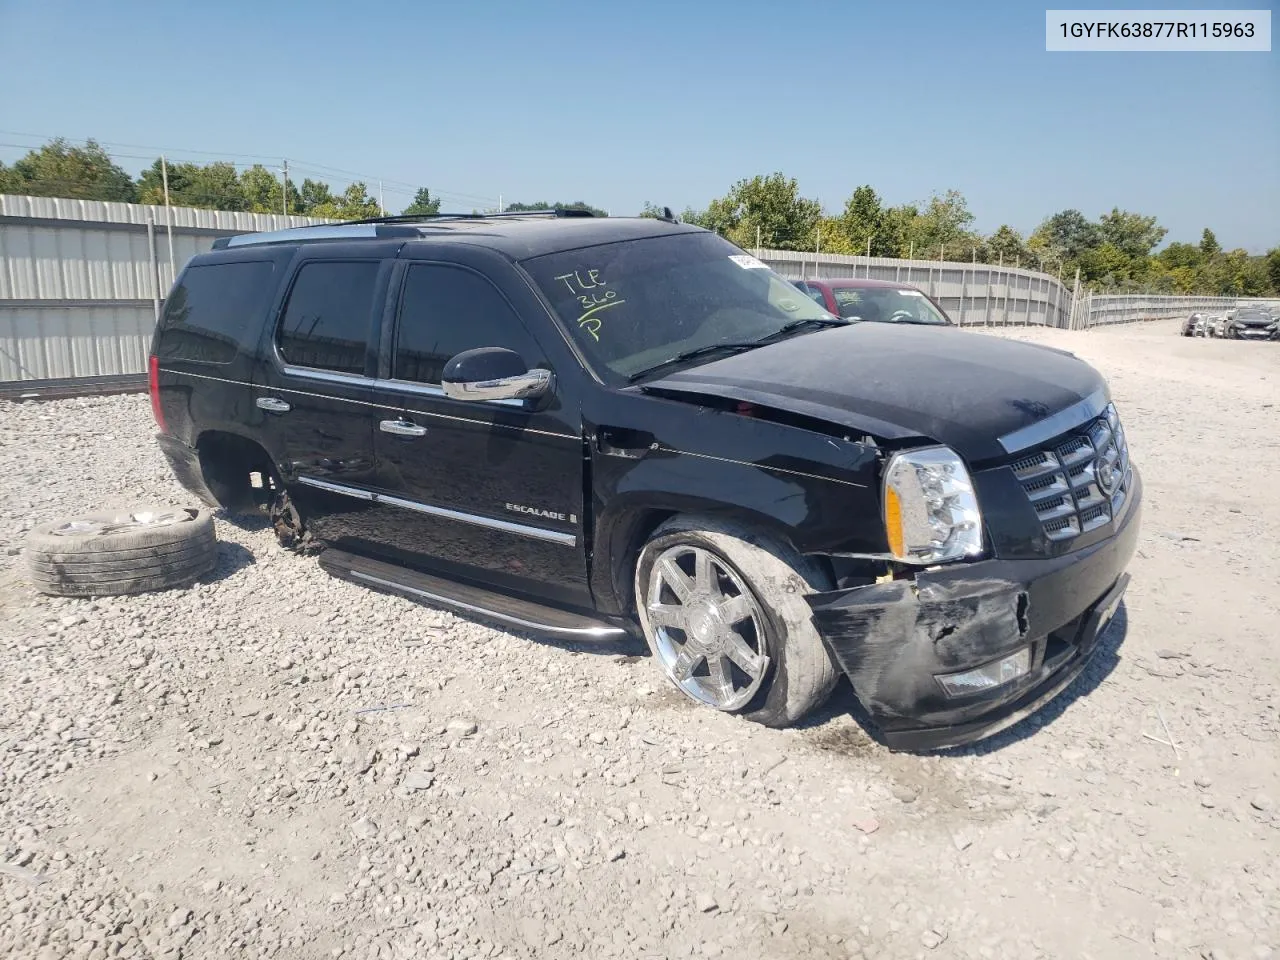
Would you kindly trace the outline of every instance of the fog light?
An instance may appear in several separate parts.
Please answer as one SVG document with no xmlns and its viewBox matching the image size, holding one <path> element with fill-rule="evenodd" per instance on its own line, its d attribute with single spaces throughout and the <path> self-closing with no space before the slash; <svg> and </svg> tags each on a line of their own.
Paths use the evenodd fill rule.
<svg viewBox="0 0 1280 960">
<path fill-rule="evenodd" d="M 1009 683 L 1028 673 L 1031 665 L 1031 654 L 1030 647 L 1025 647 L 1018 651 L 974 670 L 948 675 L 939 675 L 937 679 L 949 697 L 959 697 L 987 691 Z"/>
</svg>

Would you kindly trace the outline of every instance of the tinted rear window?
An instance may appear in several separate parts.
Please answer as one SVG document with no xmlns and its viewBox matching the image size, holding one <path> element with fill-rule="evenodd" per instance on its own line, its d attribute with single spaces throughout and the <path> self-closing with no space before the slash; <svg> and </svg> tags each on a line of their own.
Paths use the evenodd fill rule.
<svg viewBox="0 0 1280 960">
<path fill-rule="evenodd" d="M 317 261 L 304 265 L 298 272 L 279 331 L 278 343 L 281 355 L 290 364 L 358 375 L 364 375 L 376 283 L 380 263 L 376 261 L 345 262 L 337 261 Z"/>
<path fill-rule="evenodd" d="M 273 292 L 273 263 L 266 261 L 252 261 L 192 266 L 185 271 L 167 300 L 161 323 L 162 330 L 156 353 L 163 360 L 184 360 L 225 365 L 232 360 L 246 337 L 256 342 L 258 325 Z"/>
</svg>

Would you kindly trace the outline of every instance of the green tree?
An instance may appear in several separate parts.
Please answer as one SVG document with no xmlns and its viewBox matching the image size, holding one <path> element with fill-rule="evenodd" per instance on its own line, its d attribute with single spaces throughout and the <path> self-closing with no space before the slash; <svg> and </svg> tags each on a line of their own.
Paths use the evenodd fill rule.
<svg viewBox="0 0 1280 960">
<path fill-rule="evenodd" d="M 1045 255 L 1032 249 L 1017 230 L 1006 224 L 1001 226 L 978 246 L 978 258 L 987 263 L 1020 264 L 1024 266 L 1035 264 Z"/>
<path fill-rule="evenodd" d="M 234 165 L 228 162 L 216 162 L 195 168 L 190 189 L 192 195 L 196 201 L 193 205 L 208 208 L 232 211 L 247 211 L 248 204 L 241 191 L 240 180 Z"/>
<path fill-rule="evenodd" d="M 1210 259 L 1218 256 L 1222 251 L 1221 247 L 1213 231 L 1206 227 L 1203 231 L 1199 247 L 1200 252 L 1205 258 Z"/>
<path fill-rule="evenodd" d="M 1202 248 L 1188 243 L 1175 242 L 1170 244 L 1155 257 L 1161 266 L 1169 270 L 1180 268 L 1189 268 L 1193 270 L 1201 265 L 1205 258 Z"/>
<path fill-rule="evenodd" d="M 1091 222 L 1079 210 L 1069 209 L 1052 215 L 1044 220 L 1031 235 L 1028 242 L 1030 247 L 1043 257 L 1063 260 L 1071 264 L 1077 264 L 1086 251 L 1092 250 L 1101 244 L 1102 238 L 1098 225 Z"/>
<path fill-rule="evenodd" d="M 857 187 L 846 203 L 839 217 L 823 218 L 823 248 L 838 252 L 865 254 L 869 251 L 872 256 L 893 257 L 903 255 L 902 245 L 907 233 L 904 225 L 917 214 L 913 209 L 911 217 L 905 220 L 895 215 L 896 208 L 885 208 L 880 198 L 869 184 Z"/>
<path fill-rule="evenodd" d="M 706 211 L 698 210 L 688 205 L 677 217 L 681 222 L 701 227 L 705 229 L 712 229 L 708 221 Z"/>
<path fill-rule="evenodd" d="M 369 196 L 366 185 L 362 182 L 354 182 L 341 195 L 326 202 L 320 203 L 308 210 L 307 215 L 318 218 L 341 220 L 367 219 L 381 216 L 381 209 L 377 201 Z"/>
<path fill-rule="evenodd" d="M 761 246 L 780 249 L 801 250 L 813 249 L 816 238 L 815 231 L 822 214 L 818 201 L 800 197 L 796 180 L 776 172 L 741 180 L 734 184 L 727 196 L 713 201 L 703 215 L 704 224 L 742 247 L 755 247 L 758 229 Z"/>
<path fill-rule="evenodd" d="M 658 205 L 646 200 L 638 216 L 642 218 L 652 218 L 657 219 L 664 218 L 667 214 L 668 208 L 662 205 Z M 673 210 L 672 215 L 682 222 L 694 222 L 689 217 L 698 217 L 699 213 L 691 208 L 686 208 L 685 214 L 679 215 L 675 215 Z"/>
<path fill-rule="evenodd" d="M 425 216 L 439 214 L 441 201 L 438 197 L 432 197 L 428 188 L 424 187 L 418 189 L 414 196 L 412 203 L 402 211 L 403 215 L 421 215 Z"/>
<path fill-rule="evenodd" d="M 965 259 L 970 250 L 977 245 L 978 237 L 969 229 L 975 218 L 968 208 L 966 199 L 958 191 L 948 190 L 945 194 L 932 196 L 929 202 L 908 224 L 908 241 L 913 241 L 917 256 L 936 257 L 950 248 L 957 259 Z"/>
<path fill-rule="evenodd" d="M 127 172 L 117 165 L 93 139 L 81 147 L 72 146 L 60 137 L 19 159 L 7 173 L 8 190 L 18 194 L 125 202 L 134 202 L 137 197 L 136 186 Z"/>
<path fill-rule="evenodd" d="M 1217 294 L 1227 296 L 1255 297 L 1266 295 L 1271 288 L 1267 260 L 1263 257 L 1251 257 L 1244 249 L 1234 249 L 1221 255 L 1218 259 L 1213 274 L 1218 286 Z"/>
<path fill-rule="evenodd" d="M 839 220 L 841 231 L 856 252 L 867 253 L 869 244 L 872 255 L 886 255 L 877 248 L 877 240 L 882 247 L 884 240 L 881 229 L 885 213 L 880 198 L 869 184 L 857 187 L 847 201 Z"/>
<path fill-rule="evenodd" d="M 913 253 L 912 240 L 915 222 L 920 216 L 919 210 L 915 204 L 908 203 L 886 209 L 880 228 L 884 238 L 884 248 L 894 250 L 884 255 L 905 258 Z M 923 250 L 914 255 L 923 256 Z M 877 247 L 873 242 L 873 250 Z"/>
<path fill-rule="evenodd" d="M 256 164 L 239 175 L 240 190 L 248 206 L 249 211 L 259 213 L 283 213 L 282 196 L 282 185 L 275 175 L 260 164 Z"/>
<path fill-rule="evenodd" d="M 194 179 L 199 168 L 195 163 L 168 163 L 167 168 L 170 204 L 177 206 L 202 206 L 192 194 Z M 158 158 L 151 166 L 143 170 L 137 181 L 138 203 L 161 205 L 165 202 L 164 182 L 165 164 Z"/>
<path fill-rule="evenodd" d="M 532 203 L 524 203 L 518 202 L 504 205 L 503 212 L 531 212 L 551 210 L 584 210 L 601 217 L 607 216 L 606 211 L 582 201 L 548 203 L 543 201 Z"/>
<path fill-rule="evenodd" d="M 325 182 L 305 178 L 299 190 L 299 212 L 308 216 L 319 216 L 312 212 L 319 207 L 331 205 L 337 202 L 331 191 L 330 187 Z"/>
<path fill-rule="evenodd" d="M 1265 257 L 1265 268 L 1269 278 L 1271 289 L 1271 294 L 1280 296 L 1280 246 L 1269 251 Z"/>
<path fill-rule="evenodd" d="M 1101 238 L 1104 243 L 1109 243 L 1125 253 L 1131 260 L 1140 261 L 1149 256 L 1167 233 L 1167 229 L 1158 225 L 1157 218 L 1113 208 L 1110 212 L 1100 217 L 1099 226 Z"/>
<path fill-rule="evenodd" d="M 1117 287 L 1134 279 L 1134 261 L 1126 252 L 1110 242 L 1104 242 L 1098 247 L 1084 251 L 1079 260 L 1082 278 L 1091 283 L 1097 283 L 1109 288 Z"/>
</svg>

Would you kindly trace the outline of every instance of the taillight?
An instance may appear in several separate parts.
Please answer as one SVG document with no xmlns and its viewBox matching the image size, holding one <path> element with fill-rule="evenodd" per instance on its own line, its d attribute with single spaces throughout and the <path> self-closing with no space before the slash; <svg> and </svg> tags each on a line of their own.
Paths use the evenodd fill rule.
<svg viewBox="0 0 1280 960">
<path fill-rule="evenodd" d="M 161 404 L 159 386 L 159 362 L 157 356 L 151 355 L 149 359 L 149 379 L 148 386 L 153 417 L 161 433 L 167 433 Z"/>
</svg>

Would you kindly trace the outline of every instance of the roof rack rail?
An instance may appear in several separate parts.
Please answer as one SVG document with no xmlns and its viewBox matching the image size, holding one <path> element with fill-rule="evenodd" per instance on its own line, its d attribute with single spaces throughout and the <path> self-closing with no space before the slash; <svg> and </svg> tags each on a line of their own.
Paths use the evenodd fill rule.
<svg viewBox="0 0 1280 960">
<path fill-rule="evenodd" d="M 556 208 L 541 210 L 506 211 L 490 213 L 456 213 L 412 214 L 366 218 L 341 222 L 345 224 L 387 224 L 425 222 L 450 219 L 479 220 L 498 218 L 539 216 L 546 217 L 596 217 L 592 211 L 575 208 Z M 325 224 L 331 226 L 336 224 Z"/>
</svg>

